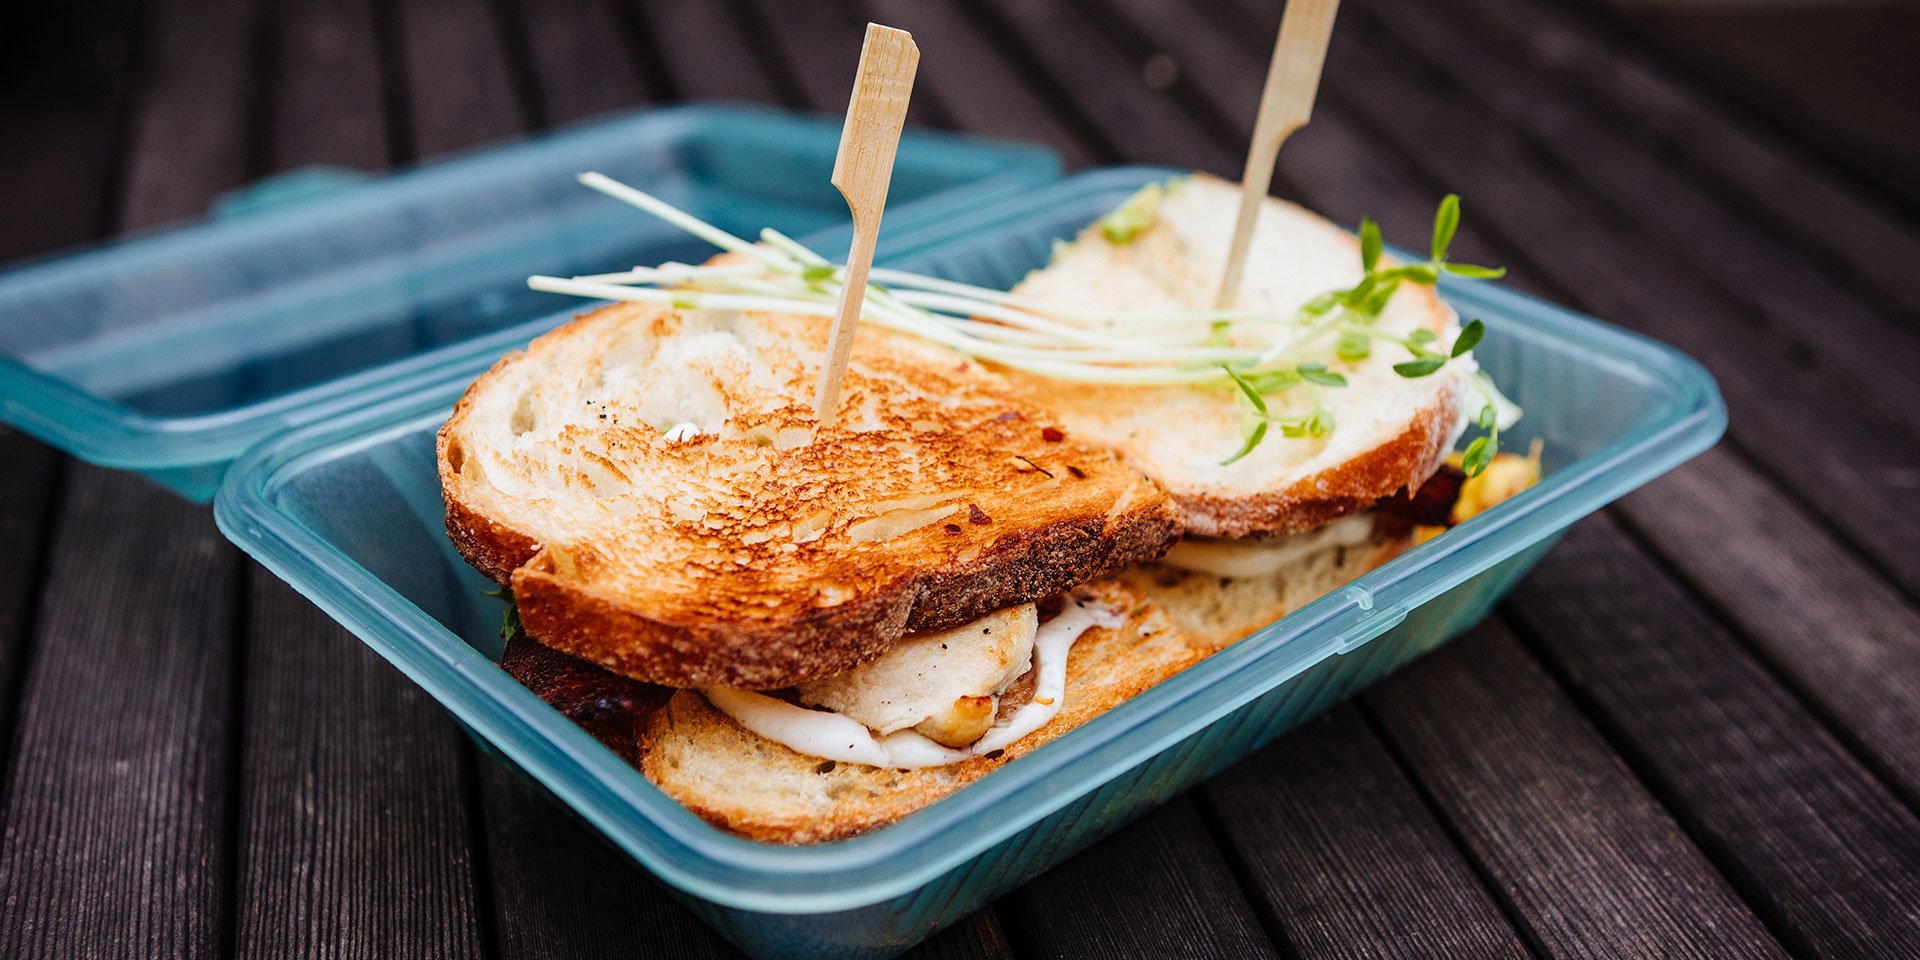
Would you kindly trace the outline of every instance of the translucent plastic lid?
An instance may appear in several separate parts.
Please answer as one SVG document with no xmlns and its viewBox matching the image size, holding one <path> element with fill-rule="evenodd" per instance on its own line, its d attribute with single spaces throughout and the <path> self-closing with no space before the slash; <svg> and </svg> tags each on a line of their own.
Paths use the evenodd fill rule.
<svg viewBox="0 0 1920 960">
<path fill-rule="evenodd" d="M 591 168 L 633 184 L 722 227 L 751 235 L 766 226 L 799 236 L 845 223 L 848 208 L 828 182 L 841 122 L 749 108 L 691 107 L 656 111 L 573 128 L 376 179 L 329 171 L 300 171 L 221 201 L 209 220 L 0 273 L 0 418 L 91 462 L 142 471 L 193 499 L 208 499 L 231 459 L 271 433 L 451 378 L 466 378 L 575 304 L 569 298 L 527 290 L 527 275 L 593 273 L 709 255 L 706 245 L 574 182 L 574 174 Z M 901 142 L 883 231 L 889 242 L 902 242 L 967 208 L 1058 178 L 1059 160 L 1043 148 L 916 132 Z"/>
</svg>

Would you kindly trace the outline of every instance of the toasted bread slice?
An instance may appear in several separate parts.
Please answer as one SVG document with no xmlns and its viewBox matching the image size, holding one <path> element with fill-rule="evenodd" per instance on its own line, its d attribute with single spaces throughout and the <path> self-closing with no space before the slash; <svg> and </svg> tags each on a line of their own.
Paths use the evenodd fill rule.
<svg viewBox="0 0 1920 960">
<path fill-rule="evenodd" d="M 1244 459 L 1222 465 L 1243 444 L 1242 412 L 1230 391 L 1216 388 L 1103 386 L 1024 375 L 1014 377 L 1040 405 L 1057 412 L 1074 436 L 1119 450 L 1126 462 L 1161 483 L 1179 504 L 1187 533 L 1218 537 L 1273 535 L 1308 529 L 1362 509 L 1400 490 L 1416 488 L 1436 469 L 1460 434 L 1464 389 L 1456 377 L 1443 374 L 1408 380 L 1391 369 L 1410 356 L 1401 348 L 1378 342 L 1368 360 L 1333 365 L 1351 385 L 1324 391 L 1337 425 L 1326 439 L 1281 437 L 1276 429 Z M 1126 309 L 1210 309 L 1216 293 L 1237 208 L 1238 187 L 1200 174 L 1168 185 L 1150 222 L 1119 244 L 1097 223 L 1059 251 L 1051 265 L 1028 276 L 1014 292 L 1045 301 Z M 1261 211 L 1238 308 L 1287 315 L 1320 294 L 1353 285 L 1362 277 L 1357 239 L 1326 220 L 1290 203 L 1270 199 Z M 1376 323 L 1380 330 L 1403 335 L 1425 328 L 1450 344 L 1458 332 L 1457 318 L 1431 288 L 1406 284 L 1395 294 Z M 1277 415 L 1312 409 L 1302 390 L 1269 397 Z M 1098 323 L 1063 315 L 1062 322 Z"/>
<path fill-rule="evenodd" d="M 1178 534 L 1178 517 L 1165 493 L 1103 448 L 1082 443 L 991 372 L 927 341 L 863 326 L 856 339 L 839 424 L 812 437 L 811 400 L 828 334 L 825 319 L 623 304 L 589 313 L 502 360 L 470 388 L 439 435 L 438 458 L 450 536 L 469 561 L 496 581 L 511 583 L 527 631 L 549 645 L 633 678 L 676 687 L 780 688 L 844 671 L 883 652 L 909 632 L 951 627 L 1160 555 Z"/>
<path fill-rule="evenodd" d="M 924 807 L 1054 739 L 1205 657 L 1207 651 L 1190 642 L 1164 614 L 1147 605 L 1138 593 L 1114 580 L 1103 580 L 1086 587 L 1127 616 L 1121 628 L 1093 627 L 1076 642 L 1068 659 L 1068 676 L 1062 708 L 1045 726 L 1007 747 L 1002 755 L 980 757 L 945 766 L 903 770 L 821 761 L 747 731 L 694 691 L 680 691 L 643 723 L 641 771 L 665 792 L 717 826 L 750 838 L 778 843 L 813 843 L 843 838 L 884 826 Z"/>
</svg>

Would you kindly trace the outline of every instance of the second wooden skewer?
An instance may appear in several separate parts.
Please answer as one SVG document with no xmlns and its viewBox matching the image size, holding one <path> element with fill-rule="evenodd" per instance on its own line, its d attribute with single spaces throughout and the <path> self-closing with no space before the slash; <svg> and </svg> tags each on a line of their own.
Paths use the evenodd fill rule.
<svg viewBox="0 0 1920 960">
<path fill-rule="evenodd" d="M 1216 309 L 1232 308 L 1242 286 L 1246 261 L 1260 210 L 1268 195 L 1279 149 L 1291 134 L 1308 124 L 1340 0 L 1288 0 L 1263 92 L 1242 178 L 1242 195 L 1222 280 L 1215 302 Z"/>
</svg>

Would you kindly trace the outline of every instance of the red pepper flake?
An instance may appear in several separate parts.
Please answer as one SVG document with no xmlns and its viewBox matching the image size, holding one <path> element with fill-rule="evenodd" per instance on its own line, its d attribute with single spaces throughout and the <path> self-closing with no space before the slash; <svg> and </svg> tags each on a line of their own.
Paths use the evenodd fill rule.
<svg viewBox="0 0 1920 960">
<path fill-rule="evenodd" d="M 945 532 L 949 535 L 958 535 L 962 533 L 962 529 L 959 525 L 950 523 L 945 525 Z"/>
<path fill-rule="evenodd" d="M 981 525 L 990 524 L 992 519 L 976 504 L 969 504 L 969 522 Z"/>
<path fill-rule="evenodd" d="M 1065 435 L 1064 432 L 1054 427 L 1050 426 L 1042 429 L 1042 439 L 1048 442 L 1059 442 L 1063 440 Z"/>
<path fill-rule="evenodd" d="M 1022 415 L 1017 411 L 1007 411 L 997 416 L 996 421 L 1001 422 L 1007 422 L 1016 421 L 1022 419 Z"/>
<path fill-rule="evenodd" d="M 1077 479 L 1084 479 L 1086 475 L 1084 471 L 1073 465 L 1068 465 L 1066 468 L 1071 475 Z"/>
</svg>

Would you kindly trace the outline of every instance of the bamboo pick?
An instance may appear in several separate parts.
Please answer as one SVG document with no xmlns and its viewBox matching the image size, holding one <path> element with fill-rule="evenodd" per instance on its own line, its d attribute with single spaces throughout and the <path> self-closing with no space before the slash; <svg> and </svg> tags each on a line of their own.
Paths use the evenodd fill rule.
<svg viewBox="0 0 1920 960">
<path fill-rule="evenodd" d="M 1222 282 L 1215 301 L 1216 309 L 1229 309 L 1237 298 L 1243 280 L 1245 264 L 1261 206 L 1268 195 L 1278 153 L 1282 144 L 1293 132 L 1308 124 L 1340 0 L 1288 0 L 1263 92 L 1243 174 L 1241 199 Z"/>
<path fill-rule="evenodd" d="M 850 205 L 854 232 L 843 288 L 816 397 L 815 416 L 819 427 L 831 426 L 837 419 L 841 389 L 863 301 L 892 169 L 919 58 L 918 47 L 907 32 L 869 22 L 831 181 Z"/>
</svg>

